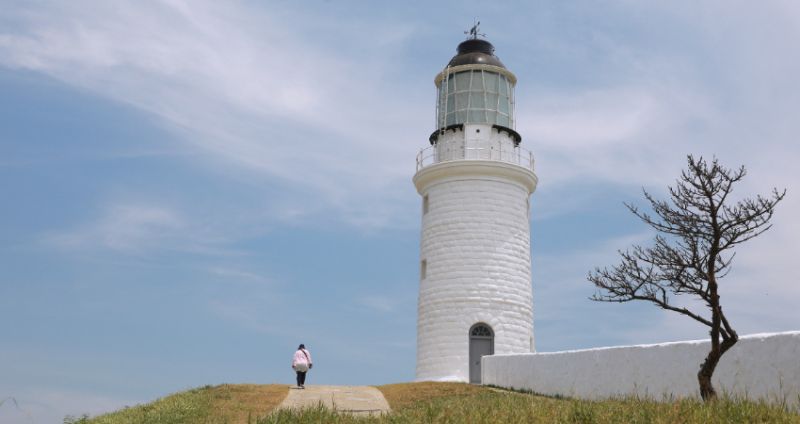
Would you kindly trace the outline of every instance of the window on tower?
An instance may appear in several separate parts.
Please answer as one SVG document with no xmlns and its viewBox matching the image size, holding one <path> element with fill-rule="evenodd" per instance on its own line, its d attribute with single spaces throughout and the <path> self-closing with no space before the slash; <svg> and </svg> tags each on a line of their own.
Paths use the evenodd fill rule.
<svg viewBox="0 0 800 424">
<path fill-rule="evenodd" d="M 422 259 L 420 265 L 420 279 L 423 280 L 426 278 L 427 270 L 427 260 Z"/>
<path fill-rule="evenodd" d="M 423 215 L 428 213 L 429 209 L 429 197 L 427 194 L 423 197 L 423 201 L 422 210 Z"/>
<path fill-rule="evenodd" d="M 481 323 L 473 326 L 469 334 L 473 337 L 492 337 L 493 333 L 490 327 L 487 325 Z"/>
<path fill-rule="evenodd" d="M 530 218 L 530 197 L 527 197 L 526 200 L 526 212 L 529 220 Z"/>
<path fill-rule="evenodd" d="M 481 69 L 458 72 L 453 74 L 446 74 L 440 83 L 439 90 L 439 110 L 438 123 L 440 128 L 455 124 L 470 123 L 495 124 L 513 129 L 513 86 L 506 76 L 502 74 Z"/>
</svg>

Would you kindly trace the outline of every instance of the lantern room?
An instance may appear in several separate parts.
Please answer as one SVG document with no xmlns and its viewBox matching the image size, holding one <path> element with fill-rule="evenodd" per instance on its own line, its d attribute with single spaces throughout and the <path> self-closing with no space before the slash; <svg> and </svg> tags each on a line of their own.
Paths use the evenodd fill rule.
<svg viewBox="0 0 800 424">
<path fill-rule="evenodd" d="M 437 126 L 439 130 L 459 124 L 487 124 L 514 129 L 514 99 L 513 95 L 516 78 L 494 54 L 494 48 L 490 42 L 482 39 L 472 38 L 459 43 L 456 55 L 450 61 L 447 66 L 434 80 L 438 90 L 437 113 Z"/>
</svg>

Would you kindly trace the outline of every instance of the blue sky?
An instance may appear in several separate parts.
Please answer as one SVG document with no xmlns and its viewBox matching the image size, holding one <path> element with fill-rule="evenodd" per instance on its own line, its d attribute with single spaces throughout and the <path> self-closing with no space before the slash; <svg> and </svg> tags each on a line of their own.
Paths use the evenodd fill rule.
<svg viewBox="0 0 800 424">
<path fill-rule="evenodd" d="M 516 114 L 523 145 L 535 153 L 539 186 L 532 200 L 533 277 L 536 345 L 540 351 L 704 338 L 702 326 L 647 305 L 597 304 L 586 299 L 594 292 L 584 275 L 595 266 L 616 263 L 616 250 L 653 236 L 623 208 L 622 201 L 640 203 L 642 186 L 660 195 L 684 167 L 686 154 L 715 155 L 729 166 L 747 165 L 750 174 L 736 194 L 765 193 L 774 186 L 789 188 L 770 232 L 741 249 L 723 289 L 723 303 L 740 334 L 798 329 L 800 288 L 793 265 L 800 248 L 797 195 L 800 111 L 800 7 L 794 2 L 515 2 L 245 2 L 178 1 L 64 2 L 5 1 L 0 11 L 0 318 L 6 324 L 0 342 L 0 398 L 15 397 L 20 407 L 0 406 L 0 418 L 29 422 L 58 422 L 65 414 L 98 413 L 195 386 L 228 382 L 291 383 L 290 355 L 300 341 L 311 347 L 317 363 L 309 383 L 380 384 L 414 379 L 419 218 L 419 200 L 411 182 L 415 156 L 433 129 L 435 105 L 434 75 L 444 67 L 476 16 L 503 62 L 517 75 Z"/>
</svg>

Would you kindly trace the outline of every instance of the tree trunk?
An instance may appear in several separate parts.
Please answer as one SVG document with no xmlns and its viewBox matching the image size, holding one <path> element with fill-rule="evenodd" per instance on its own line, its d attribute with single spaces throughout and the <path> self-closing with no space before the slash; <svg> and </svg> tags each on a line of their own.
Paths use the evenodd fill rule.
<svg viewBox="0 0 800 424">
<path fill-rule="evenodd" d="M 738 341 L 738 337 L 734 336 L 724 340 L 718 345 L 712 342 L 712 348 L 702 365 L 697 375 L 700 388 L 701 397 L 705 401 L 713 400 L 716 396 L 716 392 L 712 384 L 711 380 L 716 367 L 723 354 L 733 346 Z M 720 348 L 715 349 L 716 345 Z"/>
<path fill-rule="evenodd" d="M 716 392 L 712 384 L 711 378 L 718 362 L 719 362 L 720 355 L 712 349 L 707 356 L 700 369 L 697 375 L 699 384 L 701 397 L 704 401 L 708 401 L 716 397 Z"/>
</svg>

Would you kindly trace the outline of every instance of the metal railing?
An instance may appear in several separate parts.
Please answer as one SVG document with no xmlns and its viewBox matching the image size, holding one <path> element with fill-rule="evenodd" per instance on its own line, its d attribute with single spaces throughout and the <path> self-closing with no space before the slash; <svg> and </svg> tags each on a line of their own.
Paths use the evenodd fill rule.
<svg viewBox="0 0 800 424">
<path fill-rule="evenodd" d="M 421 149 L 416 158 L 416 171 L 431 165 L 443 162 L 462 160 L 482 160 L 497 161 L 514 164 L 534 171 L 534 157 L 532 152 L 521 147 L 505 148 L 501 146 L 487 146 L 471 147 L 459 142 L 457 145 L 452 145 L 445 148 L 434 146 Z"/>
</svg>

